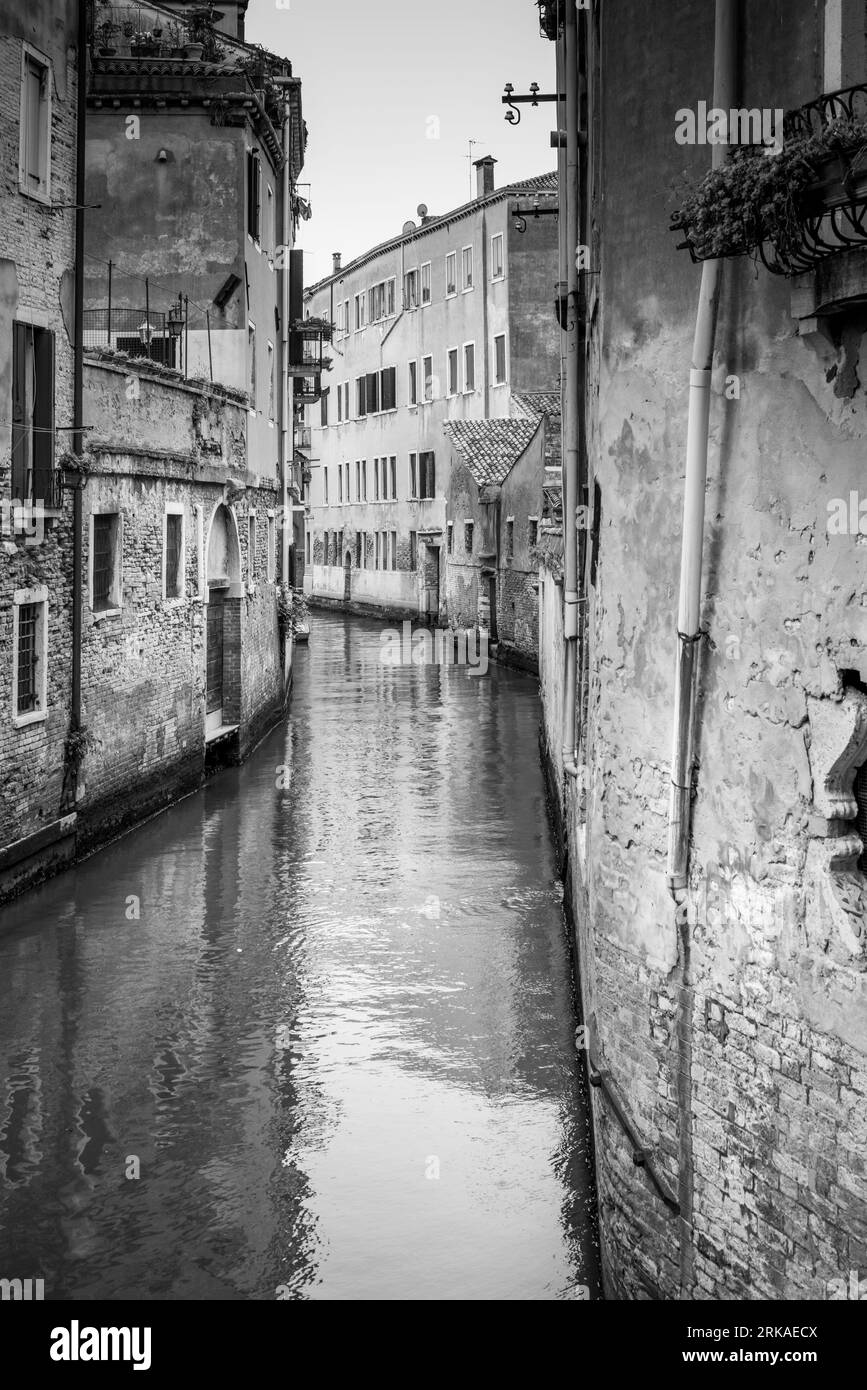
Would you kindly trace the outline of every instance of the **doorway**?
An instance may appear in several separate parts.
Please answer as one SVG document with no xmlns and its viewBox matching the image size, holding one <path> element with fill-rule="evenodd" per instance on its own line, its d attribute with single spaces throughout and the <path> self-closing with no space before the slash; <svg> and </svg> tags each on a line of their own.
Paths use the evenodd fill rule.
<svg viewBox="0 0 867 1390">
<path fill-rule="evenodd" d="M 439 612 L 440 590 L 440 547 L 436 545 L 426 544 L 423 572 L 423 582 L 421 611 L 423 616 L 436 618 Z"/>
<path fill-rule="evenodd" d="M 351 552 L 346 549 L 344 561 L 344 602 L 349 603 L 351 595 L 351 583 L 352 561 Z"/>
<path fill-rule="evenodd" d="M 207 613 L 206 680 L 206 735 L 223 726 L 223 709 L 225 630 L 225 587 L 210 587 Z"/>
</svg>

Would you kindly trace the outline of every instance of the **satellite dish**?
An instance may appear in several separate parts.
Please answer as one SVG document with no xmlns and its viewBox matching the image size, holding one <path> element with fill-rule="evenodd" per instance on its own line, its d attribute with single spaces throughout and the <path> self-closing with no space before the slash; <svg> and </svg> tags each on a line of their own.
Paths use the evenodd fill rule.
<svg viewBox="0 0 867 1390">
<path fill-rule="evenodd" d="M 420 218 L 425 218 L 428 214 L 428 208 L 426 204 L 422 203 L 418 204 L 417 213 Z"/>
<path fill-rule="evenodd" d="M 403 233 L 408 233 L 415 229 L 416 225 L 414 221 L 410 219 L 406 221 L 403 225 L 402 230 Z"/>
</svg>

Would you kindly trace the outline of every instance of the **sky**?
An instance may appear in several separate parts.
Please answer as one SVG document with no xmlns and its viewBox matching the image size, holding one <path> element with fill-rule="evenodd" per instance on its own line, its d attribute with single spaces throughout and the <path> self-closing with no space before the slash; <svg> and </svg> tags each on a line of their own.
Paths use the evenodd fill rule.
<svg viewBox="0 0 867 1390">
<path fill-rule="evenodd" d="M 523 108 L 520 125 L 508 125 L 501 99 L 507 80 L 522 94 L 537 80 L 542 92 L 554 91 L 555 45 L 540 36 L 537 7 L 530 0 L 294 0 L 252 0 L 247 13 L 246 38 L 290 59 L 302 86 L 302 105 L 310 136 L 298 191 L 312 203 L 313 219 L 300 225 L 298 243 L 305 252 L 305 281 L 310 284 L 332 272 L 332 252 L 341 251 L 344 263 L 399 232 L 423 201 L 432 214 L 445 213 L 471 197 L 468 140 L 474 139 L 473 158 L 494 155 L 497 186 L 555 169 L 557 155 L 550 145 L 550 132 L 556 124 L 554 104 Z"/>
</svg>

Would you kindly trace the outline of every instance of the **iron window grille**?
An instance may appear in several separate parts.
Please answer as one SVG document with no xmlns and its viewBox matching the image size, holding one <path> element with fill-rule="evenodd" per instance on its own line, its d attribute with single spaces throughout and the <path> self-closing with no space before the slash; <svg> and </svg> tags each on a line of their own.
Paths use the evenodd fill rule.
<svg viewBox="0 0 867 1390">
<path fill-rule="evenodd" d="M 39 699 L 37 677 L 37 639 L 39 612 L 40 605 L 35 603 L 23 603 L 18 608 L 18 655 L 16 706 L 18 715 L 30 713 L 37 710 Z"/>
</svg>

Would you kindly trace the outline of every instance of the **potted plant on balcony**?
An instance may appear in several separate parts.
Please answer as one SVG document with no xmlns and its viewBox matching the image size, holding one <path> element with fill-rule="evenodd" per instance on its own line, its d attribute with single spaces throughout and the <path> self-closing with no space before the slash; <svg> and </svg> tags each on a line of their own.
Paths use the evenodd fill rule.
<svg viewBox="0 0 867 1390">
<path fill-rule="evenodd" d="M 830 120 L 817 131 L 801 129 L 788 137 L 778 152 L 763 146 L 736 146 L 726 164 L 706 174 L 694 188 L 688 185 L 672 218 L 671 229 L 686 234 L 678 249 L 688 249 L 694 261 L 759 253 L 770 269 L 782 274 L 798 273 L 814 255 L 828 254 L 843 245 L 823 240 L 822 223 L 867 197 L 867 169 L 863 163 L 867 145 L 867 120 L 845 117 Z"/>
<path fill-rule="evenodd" d="M 103 57 L 116 56 L 117 48 L 113 42 L 116 29 L 115 24 L 108 19 L 100 23 L 96 32 L 99 55 Z"/>
</svg>

